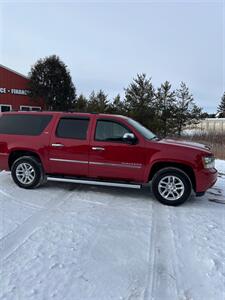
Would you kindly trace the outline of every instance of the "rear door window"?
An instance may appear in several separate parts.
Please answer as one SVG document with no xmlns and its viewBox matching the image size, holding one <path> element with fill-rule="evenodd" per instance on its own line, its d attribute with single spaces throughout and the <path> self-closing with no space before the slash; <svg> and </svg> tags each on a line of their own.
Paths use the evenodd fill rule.
<svg viewBox="0 0 225 300">
<path fill-rule="evenodd" d="M 56 132 L 56 136 L 58 137 L 72 139 L 82 140 L 86 140 L 87 136 L 88 127 L 89 123 L 89 118 L 61 118 L 58 125 Z"/>
<path fill-rule="evenodd" d="M 2 115 L 0 118 L 0 134 L 22 135 L 26 135 L 35 136 L 40 135 L 47 126 L 53 117 L 50 115 L 45 115 L 37 114 L 39 115 L 23 114 L 5 114 L 7 115 Z"/>
</svg>

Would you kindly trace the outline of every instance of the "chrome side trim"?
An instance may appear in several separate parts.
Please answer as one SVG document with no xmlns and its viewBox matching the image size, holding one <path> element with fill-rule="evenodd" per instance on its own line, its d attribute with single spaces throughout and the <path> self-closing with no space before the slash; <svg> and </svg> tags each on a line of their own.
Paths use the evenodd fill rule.
<svg viewBox="0 0 225 300">
<path fill-rule="evenodd" d="M 52 177 L 47 177 L 47 180 L 50 181 L 62 182 L 75 183 L 85 184 L 92 185 L 108 186 L 115 187 L 122 187 L 127 188 L 140 189 L 141 187 L 141 185 L 137 184 L 131 184 L 108 182 L 93 181 L 87 180 L 72 179 Z"/>
<path fill-rule="evenodd" d="M 113 163 L 108 163 L 96 162 L 90 161 L 92 162 L 89 162 L 90 165 L 108 166 L 114 167 L 118 167 L 129 168 L 138 169 L 142 168 L 142 167 L 141 163 L 140 166 L 138 163 L 138 165 L 126 163 L 115 164 Z M 53 161 L 64 162 L 73 163 L 88 164 L 88 162 L 89 161 L 72 160 L 56 158 L 51 158 L 48 160 Z"/>
<path fill-rule="evenodd" d="M 139 169 L 143 166 L 141 165 L 135 165 L 123 163 L 119 164 L 109 163 L 93 162 L 89 162 L 90 165 L 95 165 L 108 166 L 117 167 L 132 168 Z"/>
<path fill-rule="evenodd" d="M 48 160 L 53 161 L 64 162 L 73 163 L 88 164 L 88 161 L 83 161 L 75 160 L 61 159 L 55 158 L 51 158 Z"/>
</svg>

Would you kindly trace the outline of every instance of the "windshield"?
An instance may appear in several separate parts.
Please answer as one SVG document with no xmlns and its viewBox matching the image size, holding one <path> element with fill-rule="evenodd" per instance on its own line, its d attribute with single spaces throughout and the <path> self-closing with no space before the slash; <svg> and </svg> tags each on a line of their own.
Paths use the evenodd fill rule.
<svg viewBox="0 0 225 300">
<path fill-rule="evenodd" d="M 128 122 L 143 136 L 147 139 L 149 140 L 153 140 L 154 139 L 158 137 L 148 129 L 142 125 L 138 122 L 132 119 L 128 118 Z"/>
</svg>

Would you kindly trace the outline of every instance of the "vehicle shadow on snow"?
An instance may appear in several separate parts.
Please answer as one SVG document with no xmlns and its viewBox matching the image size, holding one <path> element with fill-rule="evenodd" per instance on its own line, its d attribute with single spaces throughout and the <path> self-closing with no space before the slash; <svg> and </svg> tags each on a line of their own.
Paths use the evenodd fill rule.
<svg viewBox="0 0 225 300">
<path fill-rule="evenodd" d="M 114 197 L 118 199 L 124 199 L 128 198 L 137 201 L 142 201 L 146 202 L 159 203 L 155 198 L 151 190 L 151 185 L 147 184 L 140 189 L 123 188 L 117 187 L 100 186 L 80 184 L 72 183 L 74 184 L 68 183 L 48 182 L 44 187 L 52 187 L 52 188 L 56 187 L 61 188 L 69 192 L 75 192 L 77 191 L 87 193 L 96 193 L 100 195 L 98 196 L 103 196 L 107 195 L 110 197 Z M 196 205 L 201 205 L 206 201 L 205 196 L 198 198 L 193 194 L 192 194 L 189 200 L 182 204 L 182 207 L 186 207 Z M 38 188 L 42 189 L 43 187 Z"/>
<path fill-rule="evenodd" d="M 124 188 L 118 187 L 102 186 L 90 185 L 71 183 L 65 183 L 49 182 L 44 186 L 47 187 L 56 187 L 61 188 L 68 191 L 69 192 L 76 192 L 76 191 L 88 193 L 92 193 L 92 192 L 104 195 L 104 194 L 108 194 L 110 196 L 118 197 L 123 198 L 127 198 L 127 197 L 135 199 L 141 198 L 143 200 L 154 200 L 154 197 L 151 191 L 151 187 L 147 185 L 143 187 L 140 189 Z M 38 188 L 40 189 L 44 188 L 42 186 Z"/>
</svg>

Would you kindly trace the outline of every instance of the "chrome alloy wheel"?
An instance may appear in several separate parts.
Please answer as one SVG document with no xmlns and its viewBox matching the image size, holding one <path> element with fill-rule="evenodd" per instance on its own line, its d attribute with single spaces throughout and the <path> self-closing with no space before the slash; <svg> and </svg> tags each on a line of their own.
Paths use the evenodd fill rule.
<svg viewBox="0 0 225 300">
<path fill-rule="evenodd" d="M 166 176 L 162 178 L 159 182 L 158 187 L 158 191 L 160 195 L 164 198 L 168 200 L 173 201 L 177 200 L 183 196 L 185 188 L 183 183 L 181 179 L 175 176 L 169 175 L 171 176 Z"/>
<path fill-rule="evenodd" d="M 28 163 L 22 163 L 18 165 L 16 169 L 16 176 L 19 182 L 23 184 L 29 185 L 30 184 L 34 181 L 36 174 L 34 168 Z"/>
</svg>

